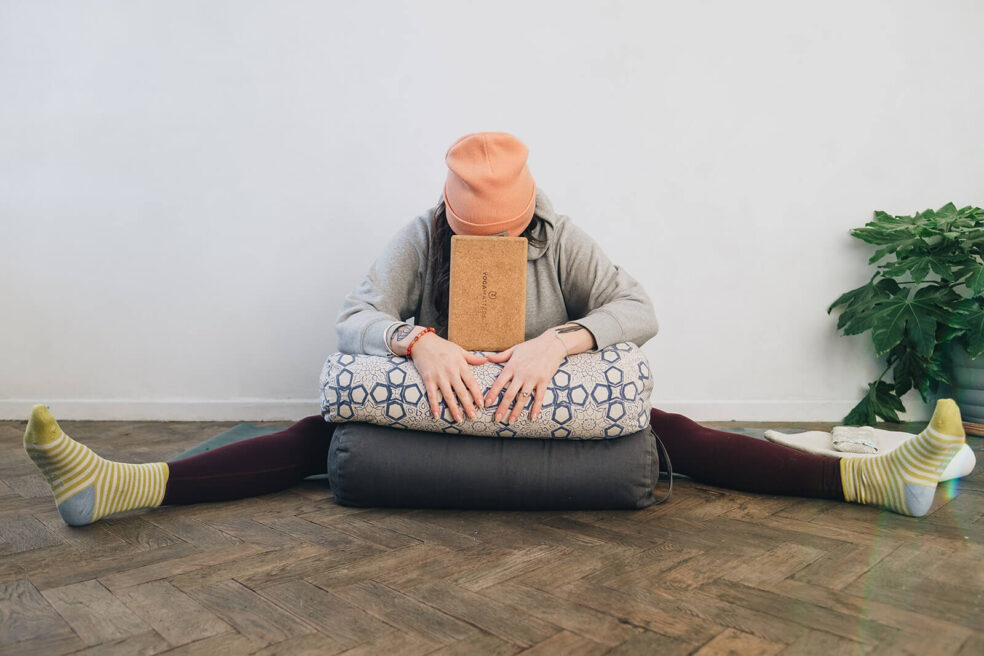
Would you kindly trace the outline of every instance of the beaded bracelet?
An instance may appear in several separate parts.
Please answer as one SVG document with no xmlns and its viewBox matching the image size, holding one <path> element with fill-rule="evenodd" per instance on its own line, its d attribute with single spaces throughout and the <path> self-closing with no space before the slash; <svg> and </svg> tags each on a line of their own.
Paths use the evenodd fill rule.
<svg viewBox="0 0 984 656">
<path fill-rule="evenodd" d="M 417 334 L 411 341 L 408 345 L 406 351 L 406 356 L 408 359 L 412 359 L 411 352 L 412 348 L 420 337 L 425 334 L 429 332 L 436 333 L 435 329 L 431 327 L 427 327 Z"/>
</svg>

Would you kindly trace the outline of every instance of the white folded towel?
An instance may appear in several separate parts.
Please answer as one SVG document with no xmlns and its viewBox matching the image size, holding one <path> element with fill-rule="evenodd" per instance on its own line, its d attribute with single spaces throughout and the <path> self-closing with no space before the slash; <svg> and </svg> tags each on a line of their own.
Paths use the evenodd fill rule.
<svg viewBox="0 0 984 656">
<path fill-rule="evenodd" d="M 897 431 L 889 431 L 868 426 L 839 426 L 833 428 L 831 433 L 820 431 L 807 431 L 799 433 L 788 434 L 766 429 L 764 436 L 768 440 L 803 451 L 841 458 L 846 457 L 869 457 L 890 452 L 914 434 Z M 940 481 L 963 477 L 971 473 L 976 464 L 976 456 L 965 443 L 945 468 L 940 478 Z"/>
</svg>

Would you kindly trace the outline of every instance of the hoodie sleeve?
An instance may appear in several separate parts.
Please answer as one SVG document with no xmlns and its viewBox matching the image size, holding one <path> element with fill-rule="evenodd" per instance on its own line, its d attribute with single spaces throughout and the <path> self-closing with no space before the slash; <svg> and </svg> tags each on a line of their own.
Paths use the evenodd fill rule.
<svg viewBox="0 0 984 656">
<path fill-rule="evenodd" d="M 420 304 L 427 233 L 414 221 L 395 234 L 385 246 L 358 287 L 344 298 L 336 323 L 338 350 L 343 353 L 388 356 L 392 354 L 385 341 L 386 333 L 395 325 L 414 315 Z"/>
<path fill-rule="evenodd" d="M 595 352 L 615 343 L 626 341 L 641 346 L 657 334 L 659 327 L 651 300 L 642 285 L 623 268 L 612 263 L 597 242 L 577 225 L 567 220 L 558 255 L 561 287 L 571 322 L 581 324 L 593 334 L 596 344 Z"/>
</svg>

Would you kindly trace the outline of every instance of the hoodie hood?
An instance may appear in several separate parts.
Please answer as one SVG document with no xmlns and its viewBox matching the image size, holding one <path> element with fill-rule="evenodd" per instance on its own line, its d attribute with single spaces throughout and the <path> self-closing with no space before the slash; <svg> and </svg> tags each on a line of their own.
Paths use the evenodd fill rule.
<svg viewBox="0 0 984 656">
<path fill-rule="evenodd" d="M 550 200 L 538 186 L 536 193 L 535 208 L 534 216 L 539 216 L 542 220 L 534 233 L 535 237 L 547 241 L 543 247 L 538 248 L 530 244 L 528 248 L 528 261 L 536 260 L 543 256 L 553 245 L 553 237 L 560 220 L 560 216 L 555 211 Z"/>
</svg>

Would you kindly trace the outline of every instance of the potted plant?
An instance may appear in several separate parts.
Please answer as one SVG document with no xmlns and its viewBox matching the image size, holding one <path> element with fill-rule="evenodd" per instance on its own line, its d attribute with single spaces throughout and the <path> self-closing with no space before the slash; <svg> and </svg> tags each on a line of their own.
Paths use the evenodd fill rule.
<svg viewBox="0 0 984 656">
<path fill-rule="evenodd" d="M 959 209 L 950 203 L 937 210 L 929 210 L 910 216 L 894 216 L 878 210 L 864 227 L 852 229 L 849 234 L 877 247 L 867 264 L 879 263 L 869 282 L 840 296 L 827 309 L 843 308 L 836 327 L 848 336 L 870 331 L 876 357 L 886 356 L 885 369 L 868 387 L 867 393 L 842 421 L 850 425 L 873 425 L 878 417 L 891 422 L 901 422 L 897 413 L 906 411 L 900 397 L 911 389 L 917 389 L 923 401 L 945 386 L 953 388 L 958 405 L 975 405 L 984 406 L 984 384 L 978 390 L 962 388 L 962 379 L 953 377 L 955 360 L 961 373 L 967 365 L 984 369 L 984 358 L 977 360 L 984 348 L 984 209 L 969 206 Z M 984 418 L 963 412 L 968 431 Z M 884 379 L 891 370 L 891 382 Z M 966 395 L 980 395 L 979 401 Z M 984 373 L 977 380 L 984 381 Z"/>
</svg>

